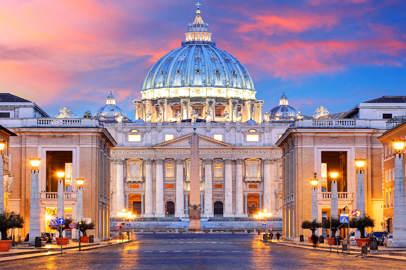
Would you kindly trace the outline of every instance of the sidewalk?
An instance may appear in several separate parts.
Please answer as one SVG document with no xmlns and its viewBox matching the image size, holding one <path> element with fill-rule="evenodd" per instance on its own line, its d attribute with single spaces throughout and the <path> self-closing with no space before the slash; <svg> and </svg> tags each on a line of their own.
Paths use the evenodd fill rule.
<svg viewBox="0 0 406 270">
<path fill-rule="evenodd" d="M 370 251 L 366 257 L 385 259 L 389 259 L 398 260 L 406 262 L 406 248 L 388 248 L 380 246 L 377 251 Z M 311 250 L 315 250 L 325 252 L 333 252 L 337 253 L 337 246 L 330 246 L 326 244 L 318 244 L 317 248 L 313 248 L 313 244 L 303 242 L 285 241 L 281 241 L 277 242 L 272 242 L 273 244 L 277 244 L 286 246 L 306 249 Z M 354 246 L 349 247 L 348 251 L 342 251 L 342 247 L 338 245 L 338 253 L 359 256 L 361 256 L 361 248 Z"/>
<path fill-rule="evenodd" d="M 3 262 L 17 260 L 33 258 L 46 256 L 59 255 L 60 253 L 60 246 L 54 244 L 50 244 L 43 247 L 39 248 L 19 246 L 13 248 L 8 252 L 0 252 L 0 263 Z M 123 241 L 119 240 L 111 240 L 107 241 L 103 241 L 98 243 L 82 243 L 81 248 L 82 251 L 86 251 L 101 248 L 107 247 L 115 245 L 125 244 L 133 241 L 131 240 L 127 240 Z M 73 253 L 78 252 L 78 242 L 72 242 L 62 247 L 64 254 L 69 253 Z"/>
</svg>

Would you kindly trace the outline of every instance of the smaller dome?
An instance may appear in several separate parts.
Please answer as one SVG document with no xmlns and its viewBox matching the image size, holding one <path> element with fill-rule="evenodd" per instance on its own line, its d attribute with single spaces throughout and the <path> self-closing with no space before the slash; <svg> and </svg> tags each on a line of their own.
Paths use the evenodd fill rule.
<svg viewBox="0 0 406 270">
<path fill-rule="evenodd" d="M 124 122 L 128 121 L 128 119 L 122 109 L 120 108 L 116 105 L 116 101 L 114 97 L 112 92 L 110 91 L 106 99 L 106 102 L 104 106 L 98 111 L 97 115 L 97 119 L 104 122 Z"/>
<path fill-rule="evenodd" d="M 273 108 L 270 112 L 270 120 L 273 121 L 290 121 L 299 120 L 301 117 L 301 115 L 296 109 L 289 105 L 289 103 L 287 97 L 283 94 L 280 99 L 279 106 Z"/>
</svg>

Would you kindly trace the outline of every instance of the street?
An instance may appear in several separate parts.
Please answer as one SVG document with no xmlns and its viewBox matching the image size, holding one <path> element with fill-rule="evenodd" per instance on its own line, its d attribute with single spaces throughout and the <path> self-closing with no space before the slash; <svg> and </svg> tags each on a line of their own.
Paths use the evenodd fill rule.
<svg viewBox="0 0 406 270">
<path fill-rule="evenodd" d="M 229 270 L 240 269 L 352 269 L 375 269 L 381 265 L 388 269 L 406 269 L 406 264 L 401 262 L 368 258 L 364 259 L 358 257 L 333 253 L 320 252 L 282 246 L 275 244 L 263 244 L 257 235 L 233 234 L 146 234 L 137 236 L 137 241 L 129 244 L 116 246 L 78 253 L 69 253 L 62 256 L 54 256 L 22 260 L 0 264 L 0 269 L 56 269 L 60 270 L 83 269 L 111 270 L 116 269 L 185 269 L 189 270 L 200 269 L 214 270 L 219 269 Z"/>
</svg>

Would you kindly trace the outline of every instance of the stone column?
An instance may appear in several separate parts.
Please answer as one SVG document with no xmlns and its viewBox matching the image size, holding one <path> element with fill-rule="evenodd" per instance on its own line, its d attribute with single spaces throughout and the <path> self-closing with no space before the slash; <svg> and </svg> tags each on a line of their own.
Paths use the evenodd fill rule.
<svg viewBox="0 0 406 270">
<path fill-rule="evenodd" d="M 164 217 L 164 196 L 163 175 L 163 160 L 156 160 L 156 187 L 155 191 L 156 195 L 156 203 L 155 216 L 158 217 Z"/>
<path fill-rule="evenodd" d="M 122 160 L 118 160 L 115 162 L 116 182 L 116 205 L 115 210 L 118 212 L 122 211 L 125 207 L 124 194 L 124 161 Z M 118 213 L 113 213 L 116 214 Z"/>
<path fill-rule="evenodd" d="M 3 155 L 4 154 L 0 153 L 0 213 L 4 213 L 5 211 L 5 207 L 4 202 L 5 198 L 4 193 L 4 167 Z"/>
<path fill-rule="evenodd" d="M 393 227 L 393 247 L 406 247 L 406 209 L 405 186 L 405 178 L 404 155 L 402 154 L 396 154 L 394 162 L 395 163 L 394 182 L 394 204 Z"/>
<path fill-rule="evenodd" d="M 232 160 L 226 160 L 225 163 L 225 196 L 224 215 L 226 217 L 232 217 L 233 215 L 233 201 L 232 184 L 233 186 L 232 179 L 232 166 L 233 168 Z"/>
<path fill-rule="evenodd" d="M 318 188 L 319 187 L 316 186 L 312 187 L 312 220 L 318 220 Z"/>
<path fill-rule="evenodd" d="M 40 203 L 39 180 L 39 171 L 37 170 L 32 170 L 31 181 L 31 185 L 30 208 L 30 232 L 29 230 L 30 243 L 33 244 L 35 243 L 35 238 L 41 236 L 40 221 L 40 210 L 41 212 Z"/>
<path fill-rule="evenodd" d="M 236 163 L 236 217 L 240 217 L 244 216 L 244 203 L 243 184 L 243 160 L 237 160 Z"/>
<path fill-rule="evenodd" d="M 269 212 L 273 211 L 272 210 L 272 177 L 273 173 L 271 170 L 271 160 L 263 160 L 264 165 L 263 176 L 264 180 L 263 193 L 264 194 L 263 199 L 263 209 L 265 209 Z"/>
<path fill-rule="evenodd" d="M 76 215 L 77 221 L 81 221 L 83 218 L 83 187 L 79 187 L 77 193 L 76 211 Z"/>
<path fill-rule="evenodd" d="M 152 168 L 152 160 L 148 159 L 146 160 L 145 161 L 145 217 L 152 217 L 153 215 L 153 188 L 152 177 L 153 173 Z"/>
<path fill-rule="evenodd" d="M 337 219 L 338 219 L 338 198 L 337 185 L 337 181 L 333 180 L 331 183 L 331 217 Z"/>
<path fill-rule="evenodd" d="M 64 218 L 64 183 L 63 179 L 58 179 L 57 196 L 57 217 L 60 218 Z"/>
<path fill-rule="evenodd" d="M 366 213 L 365 212 L 365 174 L 364 169 L 360 168 L 358 169 L 357 170 L 357 183 L 356 202 L 356 207 L 360 212 L 362 217 L 364 217 Z"/>
<path fill-rule="evenodd" d="M 175 217 L 181 218 L 184 217 L 184 161 L 182 160 L 177 160 L 176 163 L 176 205 L 175 210 L 176 208 Z"/>
<path fill-rule="evenodd" d="M 206 160 L 204 161 L 205 171 L 205 186 L 204 211 L 204 216 L 209 217 L 213 217 L 213 211 L 212 190 L 212 182 L 213 178 L 212 171 L 212 160 Z"/>
</svg>

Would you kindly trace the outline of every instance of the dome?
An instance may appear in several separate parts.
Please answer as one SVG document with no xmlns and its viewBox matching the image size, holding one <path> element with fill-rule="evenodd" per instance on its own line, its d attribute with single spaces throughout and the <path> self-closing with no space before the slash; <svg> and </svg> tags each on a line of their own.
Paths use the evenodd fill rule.
<svg viewBox="0 0 406 270">
<path fill-rule="evenodd" d="M 189 28 L 186 34 L 186 38 L 181 47 L 170 52 L 153 65 L 146 77 L 143 85 L 142 92 L 143 99 L 151 99 L 181 97 L 214 97 L 237 98 L 249 100 L 255 99 L 255 89 L 253 81 L 246 68 L 233 56 L 229 53 L 218 48 L 211 38 L 211 34 L 208 30 L 208 26 L 203 20 L 199 7 L 196 11 L 195 19 L 193 23 L 189 24 Z"/>
<path fill-rule="evenodd" d="M 101 108 L 100 109 L 97 114 L 97 118 L 101 121 L 108 122 L 122 122 L 128 120 L 128 119 L 123 111 L 116 105 L 116 101 L 114 97 L 112 92 L 110 91 L 106 99 L 106 104 Z"/>
<path fill-rule="evenodd" d="M 296 109 L 289 105 L 288 99 L 284 94 L 280 99 L 279 106 L 273 108 L 270 112 L 270 120 L 277 121 L 290 121 L 297 120 L 301 118 L 301 114 Z"/>
</svg>

